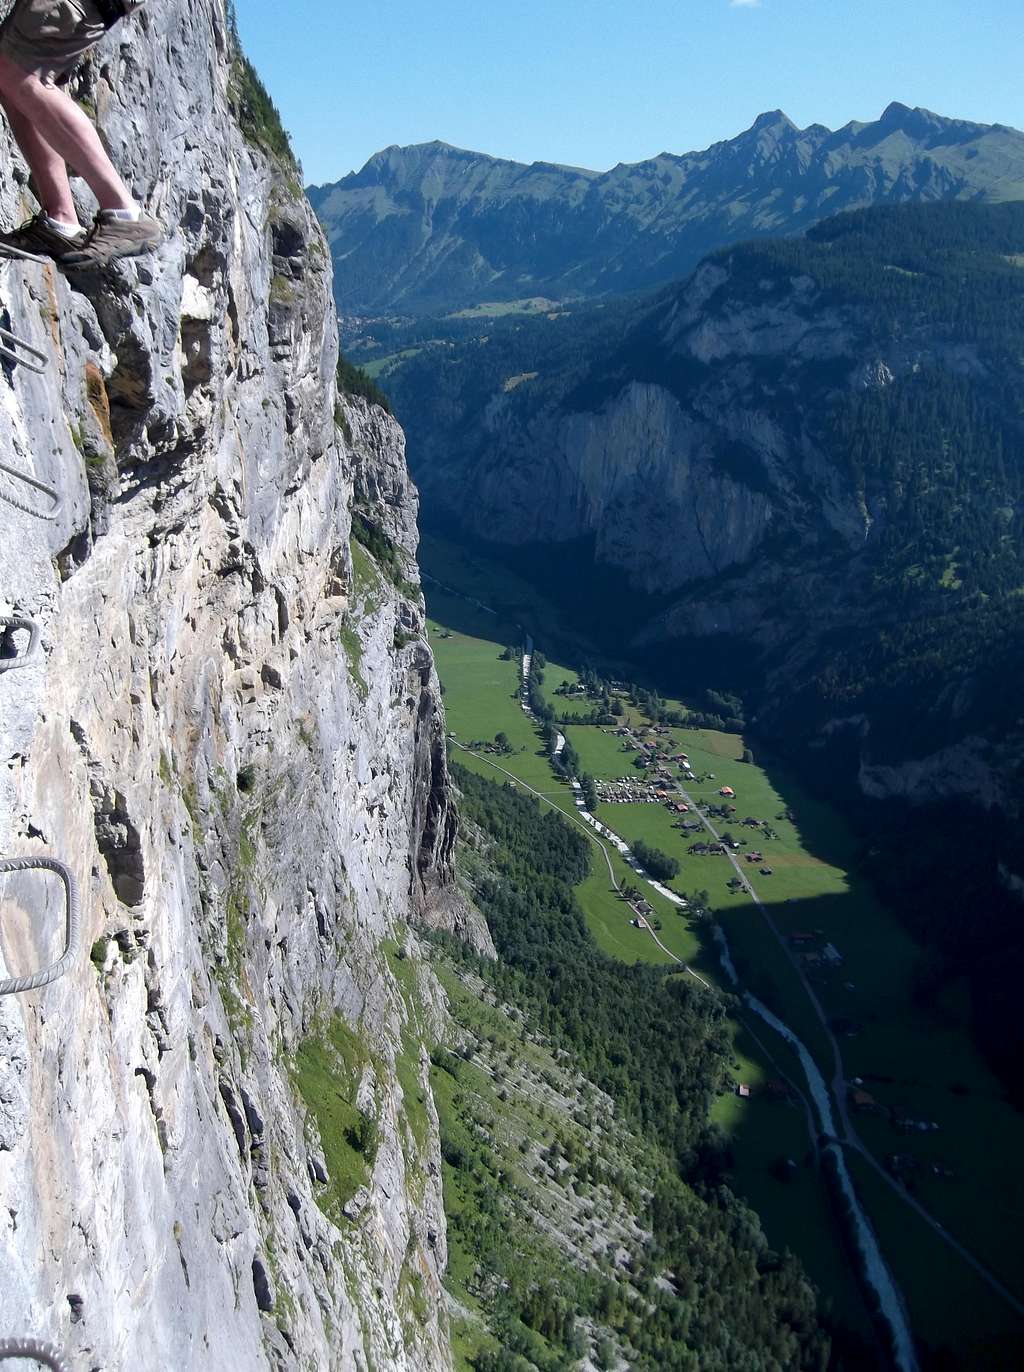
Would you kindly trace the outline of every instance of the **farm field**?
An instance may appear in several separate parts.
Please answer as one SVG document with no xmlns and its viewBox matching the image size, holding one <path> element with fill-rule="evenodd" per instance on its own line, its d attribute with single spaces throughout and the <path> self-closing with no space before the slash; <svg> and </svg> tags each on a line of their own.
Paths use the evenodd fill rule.
<svg viewBox="0 0 1024 1372">
<path fill-rule="evenodd" d="M 622 740 L 609 731 L 593 726 L 574 727 L 566 725 L 563 730 L 579 756 L 582 770 L 598 778 L 611 780 L 623 776 L 633 776 L 637 774 L 632 762 L 634 754 L 631 750 L 623 750 Z"/>
<path fill-rule="evenodd" d="M 492 739 L 500 731 L 506 733 L 513 752 L 505 754 L 481 754 L 458 750 L 459 763 L 492 779 L 503 780 L 501 768 L 537 791 L 591 835 L 592 831 L 578 820 L 572 790 L 555 776 L 534 725 L 522 710 L 518 700 L 519 662 L 499 660 L 502 648 L 498 642 L 452 631 L 432 619 L 427 626 L 444 687 L 449 729 L 459 744 Z M 628 908 L 611 886 L 606 863 L 596 843 L 592 843 L 591 875 L 576 892 L 596 940 L 603 951 L 626 962 L 644 961 L 671 966 L 671 960 L 644 931 L 630 926 Z M 689 961 L 699 954 L 699 944 L 674 906 L 651 891 L 651 902 L 663 924 L 659 937 L 676 957 Z M 620 886 L 636 877 L 614 848 L 604 844 Z"/>
<path fill-rule="evenodd" d="M 388 371 L 413 357 L 417 356 L 422 350 L 422 346 L 408 348 L 368 362 L 363 365 L 363 370 L 374 380 L 380 380 Z"/>
<path fill-rule="evenodd" d="M 673 726 L 669 731 L 699 780 L 682 783 L 693 800 L 721 806 L 721 786 L 735 790 L 735 816 L 712 822 L 763 853 L 773 875 L 760 876 L 760 864 L 741 864 L 783 935 L 805 934 L 813 951 L 832 943 L 843 961 L 838 967 L 804 966 L 838 1034 L 848 1079 L 857 1075 L 878 1104 L 939 1125 L 938 1131 L 902 1133 L 883 1117 L 851 1110 L 853 1124 L 880 1161 L 897 1152 L 921 1161 L 907 1181 L 936 1218 L 1012 1289 L 1024 1295 L 1017 1237 L 1024 1196 L 1017 1160 L 1024 1154 L 1024 1124 L 972 1047 L 964 1010 L 953 1002 L 938 1016 L 913 1002 L 914 974 L 920 950 L 857 876 L 855 844 L 842 821 L 780 770 L 742 761 L 744 742 L 738 735 Z M 704 890 L 727 935 L 742 982 L 773 1007 L 808 1045 L 828 1079 L 832 1074 L 831 1048 L 794 967 L 805 945 L 782 949 L 746 893 L 728 891 L 733 869 L 725 857 L 688 856 L 687 847 L 702 836 L 674 831 L 670 811 L 656 804 L 601 804 L 598 817 L 628 840 L 642 838 L 681 860 L 681 873 L 671 884 L 682 893 Z M 783 1183 L 772 1174 L 772 1164 L 804 1142 L 798 1165 L 806 1152 L 806 1127 L 797 1108 L 729 1097 L 716 1103 L 714 1118 L 730 1138 L 735 1158 L 735 1186 L 762 1213 L 772 1244 L 793 1247 L 850 1322 L 857 1308 L 828 1219 L 828 1200 L 812 1168 Z M 477 616 L 478 637 L 430 628 L 452 728 L 460 741 L 506 733 L 515 751 L 495 759 L 458 754 L 465 764 L 494 777 L 495 761 L 575 819 L 572 792 L 554 775 L 536 730 L 515 699 L 519 664 L 497 661 L 504 642 L 519 640 L 492 616 Z M 985 1290 L 986 1300 L 943 1311 L 941 1318 L 922 1307 L 914 1310 L 915 1323 L 930 1344 L 980 1339 L 993 1302 L 1001 1306 L 999 1320 L 1024 1340 L 1024 1323 L 933 1233 L 877 1177 L 870 1193 L 879 1229 L 894 1232 L 892 1259 L 900 1285 L 910 1280 L 911 1268 L 943 1271 Z M 611 888 L 605 860 L 595 845 L 590 876 L 576 891 L 598 945 L 615 958 L 669 963 L 646 932 L 629 927 L 627 909 Z M 723 986 L 716 950 L 701 928 L 647 890 L 662 926 L 659 937 L 674 953 Z M 592 725 L 567 725 L 563 730 L 579 755 L 581 768 L 598 778 L 643 775 L 617 736 Z M 594 705 L 553 695 L 558 684 L 577 680 L 572 670 L 547 662 L 543 691 L 556 710 L 588 714 Z M 736 1047 L 742 1071 L 758 1080 L 775 1069 L 744 1039 Z M 769 823 L 774 836 L 740 825 L 747 815 Z M 780 1042 L 761 1024 L 757 1026 L 777 1063 Z M 636 877 L 610 849 L 619 883 Z M 622 722 L 642 723 L 638 712 L 628 704 Z M 926 1170 L 934 1162 L 954 1173 L 938 1178 Z M 430 594 L 431 612 L 441 615 L 438 598 Z"/>
<path fill-rule="evenodd" d="M 680 833 L 671 827 L 676 817 L 662 805 L 645 803 L 624 804 L 601 804 L 598 808 L 598 817 L 610 828 L 621 835 L 631 846 L 639 839 L 678 858 Z M 671 889 L 683 894 L 694 885 L 681 874 L 663 883 Z"/>
<path fill-rule="evenodd" d="M 767 1083 L 778 1079 L 778 1072 L 744 1024 L 731 1022 L 734 1061 L 729 1072 L 735 1084 L 748 1083 L 754 1094 L 745 1100 L 734 1094 L 718 1098 L 712 1109 L 712 1119 L 725 1133 L 734 1156 L 732 1187 L 759 1213 L 768 1241 L 777 1248 L 793 1247 L 794 1216 L 800 1217 L 800 1256 L 810 1274 L 842 1321 L 866 1336 L 869 1332 L 868 1314 L 857 1283 L 837 1244 L 830 1203 L 811 1156 L 803 1107 L 799 1101 L 771 1099 L 763 1093 Z M 781 1182 L 774 1169 L 790 1158 L 798 1165 Z"/>
<path fill-rule="evenodd" d="M 513 301 L 485 302 L 454 312 L 448 317 L 457 319 L 474 318 L 498 318 L 518 314 L 526 315 L 561 311 L 565 308 L 561 303 L 542 297 L 531 297 Z"/>
<path fill-rule="evenodd" d="M 886 1256 L 898 1275 L 914 1329 L 934 1350 L 955 1348 L 955 1360 L 932 1364 L 953 1369 L 983 1369 L 987 1372 L 1017 1372 L 1022 1341 L 1022 1321 L 965 1263 L 936 1255 L 934 1238 L 923 1220 L 907 1207 L 891 1205 L 886 1185 L 861 1158 L 852 1157 L 849 1165 L 856 1187 L 867 1205 Z"/>
</svg>

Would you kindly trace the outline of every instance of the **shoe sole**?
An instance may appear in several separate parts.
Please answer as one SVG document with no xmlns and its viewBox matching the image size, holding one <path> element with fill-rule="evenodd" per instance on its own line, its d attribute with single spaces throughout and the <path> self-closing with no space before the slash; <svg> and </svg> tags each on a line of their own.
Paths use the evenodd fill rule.
<svg viewBox="0 0 1024 1372">
<path fill-rule="evenodd" d="M 144 255 L 153 251 L 163 242 L 163 238 L 158 238 L 153 240 L 129 245 L 119 249 L 115 249 L 101 258 L 85 258 L 77 259 L 74 254 L 60 260 L 59 266 L 81 269 L 98 269 L 114 261 Z"/>
</svg>

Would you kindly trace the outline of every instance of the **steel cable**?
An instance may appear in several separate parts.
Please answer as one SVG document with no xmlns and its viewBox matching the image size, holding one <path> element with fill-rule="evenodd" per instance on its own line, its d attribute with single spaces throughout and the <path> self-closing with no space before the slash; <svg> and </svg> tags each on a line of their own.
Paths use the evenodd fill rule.
<svg viewBox="0 0 1024 1372">
<path fill-rule="evenodd" d="M 0 355 L 36 374 L 41 374 L 46 371 L 49 361 L 48 355 L 6 328 L 0 327 Z M 48 259 L 25 251 L 8 244 L 0 245 L 0 266 L 10 259 L 23 260 L 45 265 Z"/>
<path fill-rule="evenodd" d="M 17 480 L 45 495 L 52 502 L 53 508 L 49 511 L 39 511 L 5 490 L 0 490 L 0 498 L 22 512 L 45 521 L 54 521 L 61 511 L 63 504 L 62 498 L 58 491 L 21 470 L 0 462 L 0 471 L 9 477 Z"/>
<path fill-rule="evenodd" d="M 80 900 L 76 881 L 68 866 L 57 860 L 43 857 L 0 859 L 0 875 L 18 871 L 41 870 L 53 872 L 59 877 L 64 887 L 66 904 L 66 926 L 65 949 L 60 958 L 37 973 L 27 976 L 0 979 L 0 996 L 21 993 L 42 988 L 64 975 L 77 956 L 81 938 L 81 923 Z"/>
</svg>

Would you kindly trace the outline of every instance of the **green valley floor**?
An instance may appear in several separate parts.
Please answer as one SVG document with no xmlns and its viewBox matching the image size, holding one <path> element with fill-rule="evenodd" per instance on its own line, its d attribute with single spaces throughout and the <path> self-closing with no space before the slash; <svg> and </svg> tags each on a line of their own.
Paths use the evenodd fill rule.
<svg viewBox="0 0 1024 1372">
<path fill-rule="evenodd" d="M 615 724 L 585 724 L 596 702 L 559 693 L 579 685 L 574 670 L 548 662 L 542 667 L 544 697 L 568 721 L 559 726 L 595 782 L 642 781 L 648 769 L 635 766 L 640 740 L 662 755 L 660 766 L 701 807 L 736 807 L 711 821 L 738 845 L 736 856 L 785 941 L 781 945 L 723 854 L 689 852 L 711 835 L 677 827 L 700 817 L 659 803 L 600 803 L 596 817 L 630 844 L 640 839 L 677 859 L 681 871 L 668 885 L 691 902 L 682 910 L 647 887 L 649 920 L 639 922 L 616 888 L 638 880 L 624 858 L 580 819 L 573 789 L 553 768 L 539 728 L 521 709 L 519 657 L 524 632 L 517 622 L 428 583 L 431 640 L 442 681 L 453 750 L 470 770 L 526 788 L 587 832 L 592 848 L 591 872 L 575 891 L 594 938 L 604 952 L 625 962 L 686 963 L 726 995 L 730 990 L 712 933 L 713 921 L 724 929 L 741 982 L 802 1037 L 828 1080 L 832 1077 L 830 1039 L 805 991 L 805 977 L 823 1006 L 850 1084 L 851 1122 L 872 1154 L 1018 1300 L 1024 1301 L 1024 1276 L 1019 1259 L 1019 1221 L 1024 1209 L 1024 1123 L 972 1046 L 962 1005 L 949 1003 L 940 1018 L 914 1004 L 913 981 L 920 950 L 857 874 L 855 845 L 842 820 L 782 771 L 744 760 L 744 741 L 737 735 L 674 726 L 663 732 L 622 694 Z M 797 1252 L 836 1317 L 862 1331 L 869 1322 L 815 1158 L 815 1142 L 800 1095 L 803 1074 L 789 1045 L 732 999 L 734 1083 L 750 1092 L 721 1096 L 711 1115 L 732 1146 L 732 1185 L 759 1212 L 771 1243 Z M 858 1158 L 856 1183 L 908 1304 L 916 1336 L 926 1354 L 949 1349 L 953 1366 L 1007 1367 L 1024 1341 L 1024 1319 Z"/>
</svg>

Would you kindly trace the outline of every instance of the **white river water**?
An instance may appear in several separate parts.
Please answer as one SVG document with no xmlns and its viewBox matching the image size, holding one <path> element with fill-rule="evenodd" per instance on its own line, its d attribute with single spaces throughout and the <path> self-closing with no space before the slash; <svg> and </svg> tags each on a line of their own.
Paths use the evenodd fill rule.
<svg viewBox="0 0 1024 1372">
<path fill-rule="evenodd" d="M 835 1160 L 840 1185 L 851 1208 L 854 1236 L 863 1261 L 866 1280 L 878 1297 L 881 1312 L 892 1333 L 895 1359 L 900 1372 L 917 1372 L 918 1366 L 908 1318 L 899 1289 L 886 1263 L 872 1225 L 857 1196 L 842 1147 L 838 1142 L 830 1142 L 826 1150 Z M 824 1079 L 815 1061 L 800 1039 L 765 1005 L 749 993 L 743 992 L 743 999 L 750 1009 L 793 1047 L 799 1057 L 817 1113 L 821 1132 L 834 1140 L 837 1134 L 831 1097 Z M 722 966 L 733 985 L 739 987 L 739 980 L 724 931 L 716 924 L 713 934 L 719 946 Z"/>
</svg>

